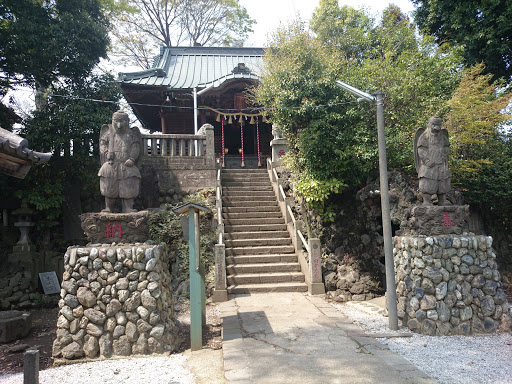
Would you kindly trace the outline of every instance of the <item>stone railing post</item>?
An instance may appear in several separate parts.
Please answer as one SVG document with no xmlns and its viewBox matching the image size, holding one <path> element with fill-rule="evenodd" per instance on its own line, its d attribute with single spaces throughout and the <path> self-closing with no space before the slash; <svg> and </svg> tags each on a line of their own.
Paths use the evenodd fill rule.
<svg viewBox="0 0 512 384">
<path fill-rule="evenodd" d="M 212 300 L 215 302 L 220 302 L 227 301 L 227 286 L 226 273 L 225 250 L 225 244 L 215 244 L 215 288 L 213 294 Z"/>
<path fill-rule="evenodd" d="M 285 200 L 285 224 L 292 222 L 292 220 L 288 207 L 291 206 L 292 197 L 286 197 Z"/>
<path fill-rule="evenodd" d="M 279 177 L 277 180 L 278 201 L 280 202 L 284 201 L 283 197 L 281 193 L 282 185 L 282 181 Z"/>
<path fill-rule="evenodd" d="M 152 138 L 151 141 L 151 156 L 157 156 L 158 154 L 158 144 L 156 139 L 154 138 Z"/>
<path fill-rule="evenodd" d="M 295 245 L 297 250 L 301 250 L 303 248 L 301 239 L 299 233 L 300 232 L 303 230 L 303 222 L 298 220 L 295 222 L 294 233 L 294 237 Z"/>
<path fill-rule="evenodd" d="M 212 165 L 215 163 L 214 142 L 214 127 L 210 124 L 205 124 L 201 127 L 200 132 L 203 131 L 206 137 L 206 164 Z"/>
<path fill-rule="evenodd" d="M 309 257 L 309 273 L 310 277 L 309 294 L 321 294 L 325 293 L 325 288 L 322 282 L 321 254 L 321 244 L 319 239 L 315 238 L 308 239 Z"/>
</svg>

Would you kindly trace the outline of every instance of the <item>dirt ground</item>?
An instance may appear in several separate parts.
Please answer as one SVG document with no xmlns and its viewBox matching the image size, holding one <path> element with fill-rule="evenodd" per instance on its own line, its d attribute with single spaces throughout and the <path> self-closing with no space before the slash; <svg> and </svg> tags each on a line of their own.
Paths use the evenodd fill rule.
<svg viewBox="0 0 512 384">
<path fill-rule="evenodd" d="M 52 366 L 53 362 L 52 355 L 52 345 L 56 335 L 56 328 L 58 308 L 40 308 L 27 311 L 32 313 L 32 327 L 27 337 L 5 344 L 0 344 L 0 375 L 17 372 L 23 372 L 24 351 L 29 348 L 34 348 L 39 349 L 40 359 L 40 370 L 46 369 Z"/>
<path fill-rule="evenodd" d="M 32 313 L 32 328 L 28 336 L 24 338 L 10 343 L 0 344 L 0 376 L 7 373 L 23 372 L 24 351 L 30 348 L 35 348 L 39 350 L 40 356 L 40 370 L 44 370 L 49 368 L 53 365 L 52 350 L 53 342 L 56 336 L 56 327 L 59 308 L 43 308 L 41 309 L 28 310 Z M 218 350 L 222 348 L 220 313 L 215 305 L 207 305 L 207 324 L 203 331 L 203 348 L 206 349 Z M 175 307 L 177 323 L 179 330 L 178 337 L 182 340 L 182 344 L 176 352 L 180 353 L 190 349 L 190 307 L 188 303 L 178 303 Z"/>
</svg>

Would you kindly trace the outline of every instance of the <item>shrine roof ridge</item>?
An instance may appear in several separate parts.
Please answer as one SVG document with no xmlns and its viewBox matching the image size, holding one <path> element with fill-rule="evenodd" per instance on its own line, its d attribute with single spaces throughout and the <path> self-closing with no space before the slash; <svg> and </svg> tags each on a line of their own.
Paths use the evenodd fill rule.
<svg viewBox="0 0 512 384">
<path fill-rule="evenodd" d="M 156 56 L 153 68 L 145 70 L 127 73 L 119 73 L 119 80 L 122 85 L 163 87 L 169 89 L 191 89 L 204 86 L 231 78 L 253 80 L 258 80 L 259 70 L 263 62 L 264 48 L 206 47 L 162 47 L 160 55 Z M 244 70 L 239 72 L 233 71 L 243 63 Z"/>
</svg>

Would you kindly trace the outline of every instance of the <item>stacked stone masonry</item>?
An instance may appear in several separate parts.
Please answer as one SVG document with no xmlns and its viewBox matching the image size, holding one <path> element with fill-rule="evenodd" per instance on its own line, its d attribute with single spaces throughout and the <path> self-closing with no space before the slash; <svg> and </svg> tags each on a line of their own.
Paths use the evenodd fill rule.
<svg viewBox="0 0 512 384">
<path fill-rule="evenodd" d="M 416 332 L 429 335 L 467 335 L 475 333 L 490 333 L 496 331 L 507 315 L 507 297 L 503 290 L 492 246 L 492 236 L 477 236 L 469 235 L 458 235 L 394 237 L 394 257 L 397 280 L 398 314 L 408 328 Z"/>
<path fill-rule="evenodd" d="M 64 257 L 65 267 L 59 304 L 60 310 L 57 325 L 57 336 L 53 346 L 53 357 L 67 359 L 121 356 L 136 354 L 161 353 L 175 349 L 176 335 L 176 327 L 173 321 L 174 312 L 168 255 L 165 244 L 134 243 L 134 244 L 90 245 L 86 247 L 69 247 Z"/>
</svg>

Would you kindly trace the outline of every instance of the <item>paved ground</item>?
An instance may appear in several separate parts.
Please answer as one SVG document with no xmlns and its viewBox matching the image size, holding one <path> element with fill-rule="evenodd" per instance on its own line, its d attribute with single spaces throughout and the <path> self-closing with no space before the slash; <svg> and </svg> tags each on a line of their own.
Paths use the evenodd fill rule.
<svg viewBox="0 0 512 384">
<path fill-rule="evenodd" d="M 221 304 L 224 368 L 226 383 L 299 383 L 303 384 L 314 383 L 435 383 L 428 376 L 404 359 L 373 338 L 368 337 L 349 319 L 342 315 L 320 297 L 311 297 L 301 293 L 267 293 L 263 294 L 231 296 L 229 301 Z"/>
</svg>

